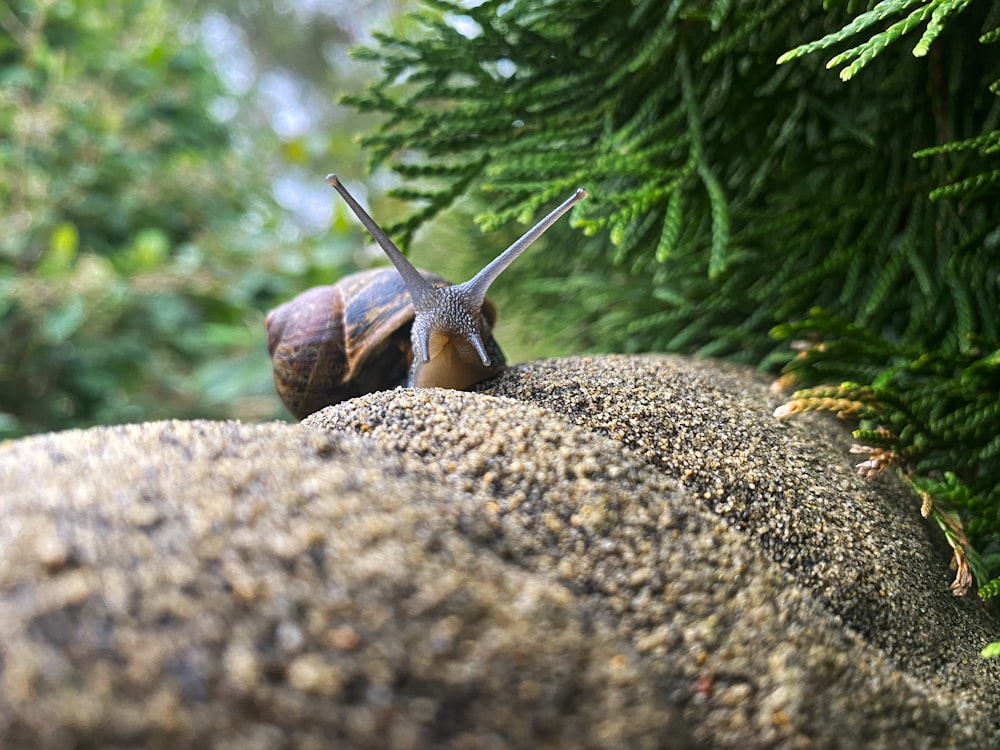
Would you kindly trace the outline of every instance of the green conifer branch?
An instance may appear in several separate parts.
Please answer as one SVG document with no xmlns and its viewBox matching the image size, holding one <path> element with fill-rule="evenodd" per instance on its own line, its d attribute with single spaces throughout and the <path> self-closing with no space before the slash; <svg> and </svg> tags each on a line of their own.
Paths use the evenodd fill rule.
<svg viewBox="0 0 1000 750">
<path fill-rule="evenodd" d="M 989 44 L 1000 40 L 1000 27 L 996 27 L 982 34 L 978 40 L 981 44 Z"/>
<path fill-rule="evenodd" d="M 930 0 L 912 11 L 903 19 L 892 24 L 883 31 L 875 34 L 865 41 L 838 54 L 827 63 L 827 68 L 835 68 L 853 60 L 840 74 L 842 80 L 849 80 L 892 44 L 911 31 L 926 22 L 926 28 L 912 52 L 916 58 L 926 55 L 931 44 L 944 28 L 946 20 L 951 16 L 959 13 L 969 4 L 970 0 Z M 917 5 L 922 0 L 882 0 L 870 11 L 860 14 L 848 24 L 818 40 L 801 45 L 781 55 L 777 61 L 779 65 L 838 44 L 882 21 Z"/>
</svg>

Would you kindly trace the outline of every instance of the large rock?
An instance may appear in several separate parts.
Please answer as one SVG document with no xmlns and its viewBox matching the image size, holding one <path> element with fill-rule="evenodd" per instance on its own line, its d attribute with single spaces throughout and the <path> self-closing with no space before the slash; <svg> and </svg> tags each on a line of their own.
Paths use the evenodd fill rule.
<svg viewBox="0 0 1000 750">
<path fill-rule="evenodd" d="M 330 407 L 299 426 L 168 422 L 39 436 L 0 446 L 0 746 L 7 747 L 636 747 L 995 747 L 1000 671 L 976 652 L 1000 631 L 977 603 L 948 595 L 947 557 L 903 486 L 888 475 L 869 483 L 854 476 L 844 426 L 823 418 L 779 425 L 770 414 L 776 400 L 746 371 L 677 359 L 608 357 L 545 362 L 514 368 L 478 393 L 396 390 Z"/>
<path fill-rule="evenodd" d="M 655 746 L 654 738 L 681 731 L 669 705 L 623 645 L 590 623 L 567 590 L 545 576 L 531 575 L 477 547 L 464 525 L 477 537 L 488 535 L 492 516 L 462 493 L 437 486 L 418 465 L 356 440 L 291 426 L 167 422 L 42 436 L 7 445 L 0 454 L 3 495 L 0 534 L 0 746 L 15 748 L 128 747 L 345 747 L 372 748 L 550 746 L 582 747 Z"/>
</svg>

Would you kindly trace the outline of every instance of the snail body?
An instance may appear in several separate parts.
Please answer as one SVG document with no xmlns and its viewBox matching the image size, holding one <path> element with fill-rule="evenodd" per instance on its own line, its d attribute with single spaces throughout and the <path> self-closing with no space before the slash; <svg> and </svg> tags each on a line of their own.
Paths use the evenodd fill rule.
<svg viewBox="0 0 1000 750">
<path fill-rule="evenodd" d="M 485 295 L 490 284 L 519 255 L 587 193 L 581 188 L 469 281 L 453 285 L 441 277 L 415 268 L 333 174 L 326 179 L 342 196 L 395 266 L 354 273 L 333 285 L 312 288 L 271 311 L 265 319 L 276 390 L 291 414 L 301 419 L 323 407 L 373 391 L 399 386 L 465 388 L 499 374 L 506 365 L 504 355 L 491 334 L 497 311 Z"/>
</svg>

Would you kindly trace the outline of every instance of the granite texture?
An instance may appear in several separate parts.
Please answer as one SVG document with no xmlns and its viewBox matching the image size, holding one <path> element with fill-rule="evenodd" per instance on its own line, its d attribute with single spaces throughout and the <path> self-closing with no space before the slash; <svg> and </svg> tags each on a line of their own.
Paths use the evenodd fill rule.
<svg viewBox="0 0 1000 750">
<path fill-rule="evenodd" d="M 381 392 L 328 408 L 299 425 L 165 422 L 46 435 L 0 444 L 0 747 L 688 748 L 995 747 L 1000 743 L 1000 665 L 977 656 L 1000 628 L 975 600 L 950 597 L 947 556 L 907 490 L 891 475 L 863 481 L 853 473 L 849 433 L 837 420 L 812 417 L 780 424 L 770 414 L 779 399 L 753 373 L 715 363 L 663 357 L 604 357 L 545 361 L 514 367 L 476 393 L 436 390 Z"/>
</svg>

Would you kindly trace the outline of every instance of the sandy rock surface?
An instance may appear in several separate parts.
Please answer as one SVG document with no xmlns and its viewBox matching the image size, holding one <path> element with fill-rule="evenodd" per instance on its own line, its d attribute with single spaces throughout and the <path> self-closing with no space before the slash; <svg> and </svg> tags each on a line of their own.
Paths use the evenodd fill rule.
<svg viewBox="0 0 1000 750">
<path fill-rule="evenodd" d="M 363 397 L 313 415 L 303 425 L 166 422 L 40 436 L 0 445 L 0 747 L 313 747 L 378 748 L 695 747 L 996 747 L 1000 665 L 979 659 L 977 650 L 1000 631 L 974 599 L 956 600 L 948 592 L 947 556 L 905 489 L 890 475 L 868 482 L 854 476 L 849 433 L 835 420 L 813 418 L 781 425 L 770 414 L 778 400 L 747 371 L 675 358 L 606 357 L 533 363 L 512 369 L 478 393 L 400 390 Z"/>
</svg>

